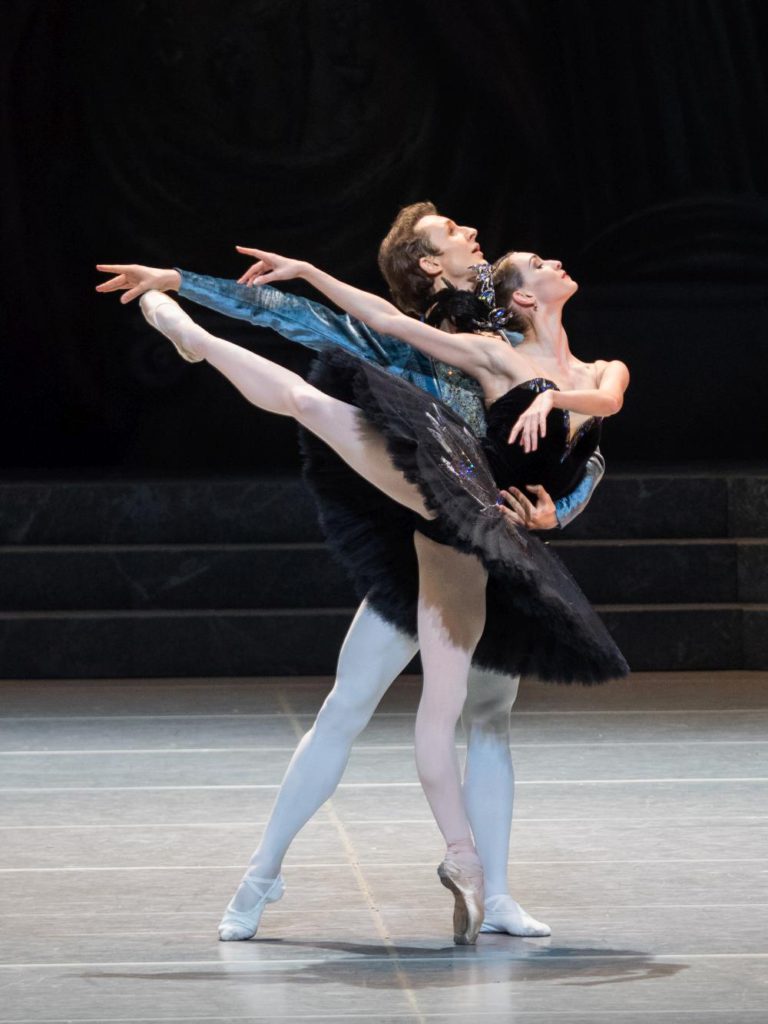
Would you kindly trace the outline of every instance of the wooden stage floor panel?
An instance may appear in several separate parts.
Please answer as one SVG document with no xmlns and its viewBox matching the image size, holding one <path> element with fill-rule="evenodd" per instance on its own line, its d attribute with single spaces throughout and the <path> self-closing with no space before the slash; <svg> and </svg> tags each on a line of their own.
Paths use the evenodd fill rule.
<svg viewBox="0 0 768 1024">
<path fill-rule="evenodd" d="M 509 872 L 513 895 L 554 930 L 547 940 L 482 934 L 475 949 L 451 943 L 451 899 L 435 878 L 442 847 L 412 765 L 412 730 L 419 683 L 410 676 L 396 683 L 355 748 L 343 784 L 291 847 L 285 866 L 286 896 L 265 911 L 258 937 L 246 943 L 218 943 L 215 928 L 263 826 L 294 744 L 327 692 L 328 679 L 0 682 L 0 1020 L 1 1024 L 212 1022 L 340 1021 L 393 1022 L 495 1022 L 766 1024 L 768 1014 L 768 672 L 638 674 L 617 686 L 585 689 L 524 683 L 511 722 L 517 788 Z"/>
</svg>

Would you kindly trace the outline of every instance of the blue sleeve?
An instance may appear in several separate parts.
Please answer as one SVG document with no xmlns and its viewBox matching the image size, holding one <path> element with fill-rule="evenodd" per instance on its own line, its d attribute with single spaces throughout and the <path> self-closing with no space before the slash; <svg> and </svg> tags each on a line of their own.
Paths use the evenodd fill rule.
<svg viewBox="0 0 768 1024">
<path fill-rule="evenodd" d="M 411 350 L 404 343 L 388 336 L 380 335 L 361 322 L 345 314 L 337 313 L 317 302 L 290 294 L 270 286 L 246 287 L 232 280 L 212 277 L 179 270 L 182 280 L 178 291 L 180 296 L 227 316 L 247 321 L 255 325 L 271 329 L 287 339 L 317 351 L 331 345 L 339 346 L 369 361 L 387 365 L 405 356 Z"/>
<path fill-rule="evenodd" d="M 600 482 L 605 472 L 605 461 L 598 448 L 588 461 L 581 481 L 571 493 L 560 499 L 555 504 L 556 516 L 559 528 L 563 528 L 568 525 L 583 512 L 589 502 L 596 487 Z"/>
</svg>

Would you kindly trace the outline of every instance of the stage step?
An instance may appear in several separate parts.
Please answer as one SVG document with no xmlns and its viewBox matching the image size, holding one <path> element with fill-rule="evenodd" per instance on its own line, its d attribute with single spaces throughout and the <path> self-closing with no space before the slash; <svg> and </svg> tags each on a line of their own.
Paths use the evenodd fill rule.
<svg viewBox="0 0 768 1024">
<path fill-rule="evenodd" d="M 332 674 L 339 648 L 354 609 L 350 608 L 317 609 L 113 612 L 64 612 L 0 613 L 0 642 L 4 678 L 186 677 Z M 709 605 L 668 605 L 596 606 L 635 671 L 677 670 L 760 669 L 768 668 L 768 605 L 713 604 Z"/>
<path fill-rule="evenodd" d="M 0 547 L 0 610 L 20 611 L 197 609 L 202 608 L 274 609 L 352 606 L 355 602 L 353 591 L 342 568 L 322 543 L 183 545 Z M 599 604 L 729 602 L 768 602 L 768 542 L 756 538 L 694 541 L 576 541 L 554 540 L 550 542 L 592 602 Z"/>
<path fill-rule="evenodd" d="M 254 480 L 165 480 L 26 482 L 0 484 L 0 545 L 259 543 L 321 540 L 313 498 L 298 478 L 265 478 Z M 567 537 L 600 539 L 756 538 L 768 536 L 768 475 L 753 474 L 731 475 L 670 475 L 640 473 L 608 475 L 596 491 L 588 511 L 569 527 Z"/>
<path fill-rule="evenodd" d="M 298 479 L 249 481 L 139 481 L 0 484 L 0 673 L 3 678 L 50 678 L 312 674 L 332 672 L 355 602 L 343 572 L 321 543 L 312 498 Z M 624 474 L 605 480 L 586 515 L 569 530 L 546 535 L 604 618 L 635 670 L 768 669 L 768 475 L 702 475 Z"/>
</svg>

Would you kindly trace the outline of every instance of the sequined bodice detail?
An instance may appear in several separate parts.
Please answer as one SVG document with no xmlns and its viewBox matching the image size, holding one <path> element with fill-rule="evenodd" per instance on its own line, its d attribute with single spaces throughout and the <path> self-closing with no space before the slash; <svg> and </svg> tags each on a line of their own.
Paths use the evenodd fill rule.
<svg viewBox="0 0 768 1024">
<path fill-rule="evenodd" d="M 478 382 L 453 366 L 434 359 L 433 366 L 441 398 L 464 419 L 478 437 L 486 433 L 486 424 L 482 388 Z"/>
<path fill-rule="evenodd" d="M 525 483 L 541 483 L 555 501 L 571 492 L 581 478 L 587 461 L 599 443 L 602 420 L 595 417 L 588 418 L 570 438 L 570 417 L 567 410 L 552 409 L 547 419 L 547 436 L 539 439 L 538 450 L 526 454 L 520 443 L 508 444 L 508 437 L 513 425 L 538 394 L 546 390 L 560 390 L 553 381 L 543 378 L 534 378 L 520 384 L 492 403 L 486 411 L 487 432 L 482 444 L 496 481 L 500 487 L 519 486 Z"/>
</svg>

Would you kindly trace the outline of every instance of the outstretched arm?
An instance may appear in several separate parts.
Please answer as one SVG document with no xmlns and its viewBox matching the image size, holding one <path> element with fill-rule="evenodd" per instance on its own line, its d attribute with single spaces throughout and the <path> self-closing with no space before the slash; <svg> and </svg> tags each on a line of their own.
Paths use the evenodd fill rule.
<svg viewBox="0 0 768 1024">
<path fill-rule="evenodd" d="M 115 275 L 98 285 L 96 290 L 102 293 L 121 291 L 121 303 L 129 302 L 151 289 L 162 291 L 177 291 L 180 296 L 221 314 L 249 322 L 254 325 L 271 329 L 286 339 L 317 351 L 332 345 L 340 346 L 363 358 L 388 366 L 412 357 L 412 349 L 397 339 L 380 336 L 360 321 L 334 311 L 319 303 L 266 286 L 258 289 L 249 288 L 235 281 L 174 269 L 153 268 L 140 265 L 102 265 L 97 269 Z"/>
<path fill-rule="evenodd" d="M 497 342 L 477 335 L 449 334 L 404 314 L 386 299 L 344 283 L 306 262 L 291 259 L 253 248 L 237 246 L 239 252 L 257 257 L 257 261 L 239 280 L 250 286 L 298 278 L 304 279 L 348 313 L 362 321 L 376 332 L 394 336 L 425 353 L 462 370 L 471 376 L 477 377 L 492 370 L 492 356 L 498 349 Z"/>
</svg>

